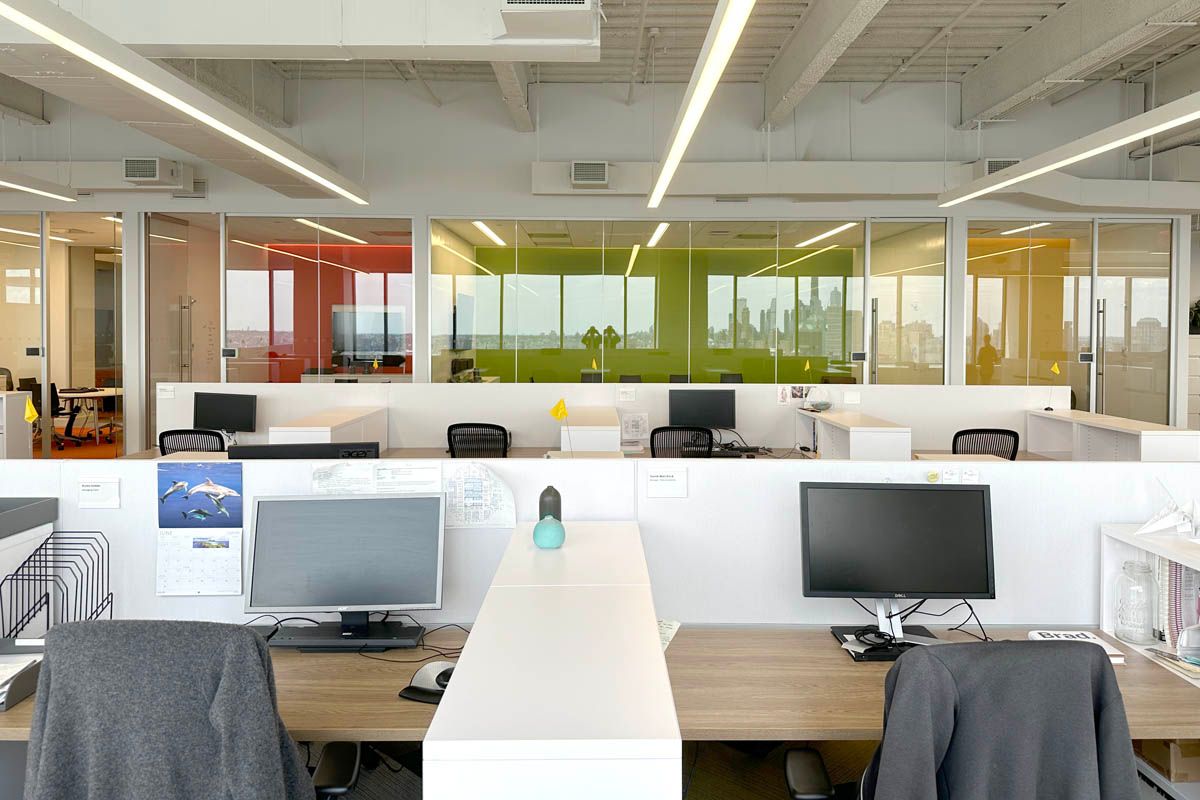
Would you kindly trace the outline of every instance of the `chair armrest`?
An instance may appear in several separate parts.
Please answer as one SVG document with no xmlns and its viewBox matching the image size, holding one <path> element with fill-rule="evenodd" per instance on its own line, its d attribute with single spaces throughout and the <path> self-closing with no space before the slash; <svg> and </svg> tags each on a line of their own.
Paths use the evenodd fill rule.
<svg viewBox="0 0 1200 800">
<path fill-rule="evenodd" d="M 790 797 L 794 800 L 835 800 L 835 791 L 820 755 L 817 751 L 809 748 L 789 750 L 785 755 L 785 776 Z"/>
<path fill-rule="evenodd" d="M 329 742 L 323 749 L 313 774 L 313 784 L 318 795 L 333 796 L 343 795 L 349 792 L 357 782 L 361 760 L 361 744 L 356 742 Z"/>
</svg>

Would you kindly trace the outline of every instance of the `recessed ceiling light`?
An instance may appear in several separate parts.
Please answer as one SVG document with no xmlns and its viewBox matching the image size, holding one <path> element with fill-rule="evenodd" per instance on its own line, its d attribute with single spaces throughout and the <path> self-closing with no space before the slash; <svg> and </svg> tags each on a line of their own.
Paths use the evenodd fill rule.
<svg viewBox="0 0 1200 800">
<path fill-rule="evenodd" d="M 1035 229 L 1051 225 L 1053 223 L 1047 222 L 1040 222 L 1008 230 L 1001 232 L 1001 235 L 1010 235 L 1016 233 Z"/>
<path fill-rule="evenodd" d="M 646 248 L 652 248 L 657 245 L 671 224 L 667 222 L 660 222 L 646 244 Z"/>
<path fill-rule="evenodd" d="M 641 246 L 640 244 L 634 244 L 632 248 L 630 257 L 625 274 L 626 279 L 629 277 L 634 267 L 637 256 Z"/>
<path fill-rule="evenodd" d="M 795 245 L 796 248 L 806 247 L 841 232 L 849 229 L 859 224 L 857 221 L 847 223 L 826 231 L 802 242 Z"/>
<path fill-rule="evenodd" d="M 366 241 L 326 226 L 304 218 L 294 218 L 295 222 L 305 225 L 309 227 L 352 242 L 358 244 L 367 245 Z"/>
<path fill-rule="evenodd" d="M 40 238 L 40 234 L 36 232 L 25 231 L 17 229 L 8 228 L 4 227 L 0 227 L 0 232 L 35 238 Z M 47 236 L 51 240 L 70 243 L 74 241 L 68 238 L 52 235 Z"/>
<path fill-rule="evenodd" d="M 476 220 L 471 224 L 479 230 L 493 242 L 498 246 L 505 247 L 507 246 L 506 242 L 493 231 L 487 224 L 482 221 Z"/>
<path fill-rule="evenodd" d="M 322 259 L 316 259 L 296 254 L 289 251 L 275 248 L 238 239 L 232 239 L 234 243 L 241 244 L 250 247 L 316 264 L 324 264 L 359 274 L 368 274 L 362 270 Z"/>
<path fill-rule="evenodd" d="M 122 218 L 115 216 L 105 216 L 101 219 L 112 222 L 116 224 L 122 224 L 123 221 Z"/>
<path fill-rule="evenodd" d="M 180 243 L 187 243 L 186 239 L 159 234 L 151 233 L 147 235 L 151 238 Z"/>
</svg>

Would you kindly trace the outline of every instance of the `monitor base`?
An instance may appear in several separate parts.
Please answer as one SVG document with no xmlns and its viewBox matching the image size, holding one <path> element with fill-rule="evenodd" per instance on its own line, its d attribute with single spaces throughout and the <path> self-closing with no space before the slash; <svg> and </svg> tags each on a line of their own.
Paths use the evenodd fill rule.
<svg viewBox="0 0 1200 800">
<path fill-rule="evenodd" d="M 371 622 L 365 626 L 350 629 L 338 622 L 324 622 L 314 626 L 281 626 L 268 643 L 272 647 L 294 648 L 304 652 L 363 652 L 372 653 L 395 649 L 409 649 L 419 647 L 425 627 L 395 622 Z"/>
<path fill-rule="evenodd" d="M 880 661 L 894 661 L 907 650 L 928 643 L 919 641 L 907 641 L 903 639 L 893 646 L 887 647 L 881 647 L 870 652 L 860 653 L 845 651 L 857 662 Z M 856 632 L 866 629 L 877 629 L 876 625 L 850 625 L 846 626 L 831 626 L 831 632 L 840 645 L 849 639 L 854 640 Z M 905 637 L 912 637 L 916 639 L 938 639 L 927 627 L 915 626 L 905 626 L 904 631 Z"/>
</svg>

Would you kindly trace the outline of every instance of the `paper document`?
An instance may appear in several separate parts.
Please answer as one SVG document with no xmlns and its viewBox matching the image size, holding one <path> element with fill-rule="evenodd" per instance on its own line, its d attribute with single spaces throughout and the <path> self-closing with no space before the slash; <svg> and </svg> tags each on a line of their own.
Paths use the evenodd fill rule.
<svg viewBox="0 0 1200 800">
<path fill-rule="evenodd" d="M 0 687 L 4 687 L 12 678 L 30 665 L 39 660 L 39 657 L 24 655 L 19 656 L 0 656 Z"/>
<path fill-rule="evenodd" d="M 441 463 L 433 460 L 399 461 L 389 459 L 385 462 L 374 460 L 346 460 L 328 465 L 314 466 L 312 472 L 312 490 L 314 494 L 371 494 L 431 492 L 438 493 L 442 491 Z"/>
<path fill-rule="evenodd" d="M 450 528 L 514 528 L 516 523 L 515 504 L 511 488 L 489 468 L 482 464 L 472 462 L 446 463 L 443 477 L 446 496 L 445 527 Z"/>
<path fill-rule="evenodd" d="M 680 627 L 680 622 L 672 620 L 658 620 L 658 626 L 660 641 L 663 651 L 665 651 L 673 639 Z"/>
<path fill-rule="evenodd" d="M 158 533 L 157 552 L 156 595 L 238 595 L 242 593 L 242 529 L 216 529 L 209 531 L 190 529 L 159 529 Z"/>
</svg>

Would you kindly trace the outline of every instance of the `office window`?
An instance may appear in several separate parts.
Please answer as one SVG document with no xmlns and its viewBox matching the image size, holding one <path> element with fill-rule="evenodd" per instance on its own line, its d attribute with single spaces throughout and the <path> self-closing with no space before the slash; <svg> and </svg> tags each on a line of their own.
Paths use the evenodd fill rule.
<svg viewBox="0 0 1200 800">
<path fill-rule="evenodd" d="M 1089 366 L 1079 363 L 1079 355 L 1091 349 L 1091 221 L 998 220 L 969 222 L 968 231 L 967 278 L 966 383 L 974 385 L 1050 385 L 1071 386 L 1077 408 L 1089 407 Z"/>
<path fill-rule="evenodd" d="M 234 382 L 293 382 L 331 380 L 334 374 L 356 375 L 361 380 L 411 381 L 412 365 L 412 281 L 411 224 L 409 219 L 229 216 L 226 223 L 226 347 L 238 348 L 238 356 L 227 361 L 227 380 Z"/>
<path fill-rule="evenodd" d="M 942 384 L 944 380 L 945 327 L 944 312 L 946 230 L 944 220 L 904 222 L 874 220 L 871 227 L 870 276 L 870 294 L 876 310 L 868 325 L 873 327 L 875 350 L 872 354 L 877 384 Z"/>
</svg>

